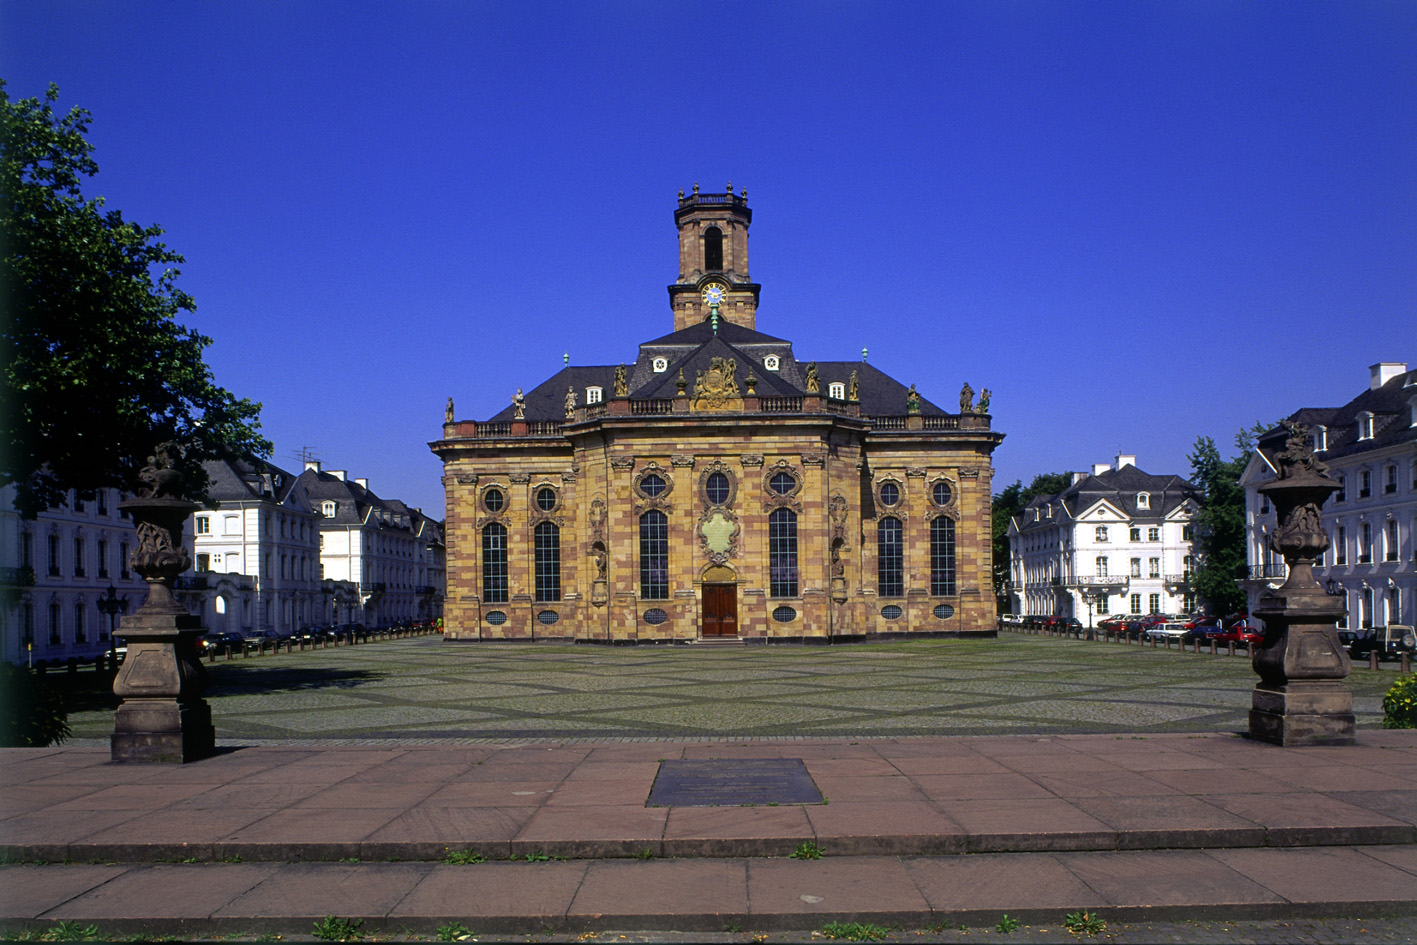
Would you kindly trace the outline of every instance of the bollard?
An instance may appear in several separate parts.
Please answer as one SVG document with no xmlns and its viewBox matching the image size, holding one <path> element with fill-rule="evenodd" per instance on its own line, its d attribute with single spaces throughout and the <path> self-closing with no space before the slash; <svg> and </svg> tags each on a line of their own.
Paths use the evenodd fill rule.
<svg viewBox="0 0 1417 945">
<path fill-rule="evenodd" d="M 1400 654 L 1400 670 L 1401 674 L 1406 675 L 1410 673 L 1410 664 L 1408 652 L 1405 651 Z"/>
<path fill-rule="evenodd" d="M 1234 641 L 1227 641 L 1228 656 L 1232 658 L 1235 656 L 1235 646 Z"/>
<path fill-rule="evenodd" d="M 1210 638 L 1210 655 L 1214 656 L 1217 655 L 1217 644 L 1214 638 Z"/>
<path fill-rule="evenodd" d="M 1377 650 L 1371 650 L 1369 654 L 1369 669 L 1376 671 L 1379 669 L 1379 656 Z"/>
</svg>

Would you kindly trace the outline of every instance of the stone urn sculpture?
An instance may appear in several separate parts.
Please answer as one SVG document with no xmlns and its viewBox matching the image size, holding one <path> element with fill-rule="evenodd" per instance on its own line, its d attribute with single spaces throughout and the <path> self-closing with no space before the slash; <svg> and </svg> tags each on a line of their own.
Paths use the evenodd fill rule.
<svg viewBox="0 0 1417 945">
<path fill-rule="evenodd" d="M 191 567 L 190 558 L 183 545 L 184 522 L 200 506 L 182 497 L 183 477 L 172 465 L 172 454 L 180 448 L 168 442 L 157 449 L 140 475 L 139 497 L 118 503 L 134 520 L 137 540 L 129 564 L 148 584 L 148 596 L 140 609 L 121 620 L 120 631 L 127 643 L 127 655 L 112 688 L 120 700 L 111 741 L 112 762 L 182 762 L 198 760 L 214 753 L 214 732 L 209 705 L 200 697 L 206 686 L 206 674 L 197 653 L 197 640 L 203 633 L 199 617 L 189 614 L 173 596 L 172 588 L 177 575 Z"/>
<path fill-rule="evenodd" d="M 1283 451 L 1277 454 L 1278 478 L 1258 488 L 1275 507 L 1279 525 L 1270 538 L 1270 547 L 1283 556 L 1290 572 L 1283 586 L 1262 596 L 1254 615 L 1265 622 L 1265 636 L 1251 663 L 1260 679 L 1253 692 L 1249 723 L 1249 737 L 1281 745 L 1352 744 L 1355 738 L 1351 691 L 1341 681 L 1350 673 L 1351 663 L 1337 636 L 1336 621 L 1345 613 L 1342 599 L 1329 596 L 1312 575 L 1313 563 L 1330 545 L 1321 521 L 1321 505 L 1339 486 L 1315 458 L 1309 444 L 1306 426 L 1285 422 L 1289 434 Z"/>
</svg>

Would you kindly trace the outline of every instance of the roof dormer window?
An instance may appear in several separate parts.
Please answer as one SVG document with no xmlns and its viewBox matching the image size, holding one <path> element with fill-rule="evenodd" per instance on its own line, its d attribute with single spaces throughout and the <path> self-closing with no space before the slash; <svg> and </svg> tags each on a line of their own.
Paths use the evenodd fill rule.
<svg viewBox="0 0 1417 945">
<path fill-rule="evenodd" d="M 668 360 L 664 357 L 656 357 L 652 359 L 651 365 L 654 373 L 661 373 L 666 371 L 668 367 Z"/>
<path fill-rule="evenodd" d="M 828 395 L 830 399 L 840 400 L 844 400 L 846 396 L 846 388 L 844 382 L 831 382 L 828 386 Z"/>
<path fill-rule="evenodd" d="M 1149 493 L 1142 492 L 1137 494 L 1137 507 L 1140 509 L 1150 509 L 1150 498 Z"/>
<path fill-rule="evenodd" d="M 1374 434 L 1374 417 L 1371 412 L 1365 411 L 1358 414 L 1358 440 L 1365 440 L 1373 438 Z"/>
<path fill-rule="evenodd" d="M 337 510 L 337 502 L 332 500 L 327 500 L 322 503 L 321 509 L 323 517 L 330 518 L 335 517 Z"/>
<path fill-rule="evenodd" d="M 1316 425 L 1313 430 L 1313 449 L 1317 452 L 1327 451 L 1327 428 L 1323 425 Z"/>
<path fill-rule="evenodd" d="M 587 405 L 601 403 L 603 399 L 603 388 L 599 386 L 588 386 L 585 392 L 585 402 Z"/>
<path fill-rule="evenodd" d="M 780 358 L 776 355 L 767 355 L 764 359 L 764 369 L 775 372 L 780 369 Z"/>
</svg>

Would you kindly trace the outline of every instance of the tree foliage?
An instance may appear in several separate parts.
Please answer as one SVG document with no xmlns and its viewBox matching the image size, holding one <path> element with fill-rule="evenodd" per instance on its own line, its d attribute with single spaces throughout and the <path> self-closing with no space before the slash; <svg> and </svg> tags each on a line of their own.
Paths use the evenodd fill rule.
<svg viewBox="0 0 1417 945">
<path fill-rule="evenodd" d="M 1223 459 L 1212 437 L 1198 436 L 1192 453 L 1188 454 L 1193 470 L 1192 480 L 1201 490 L 1200 507 L 1194 521 L 1200 552 L 1192 572 L 1192 586 L 1206 611 L 1223 615 L 1243 610 L 1246 605 L 1246 594 L 1240 583 L 1247 575 L 1245 520 L 1245 494 L 1240 480 L 1251 457 L 1255 440 L 1271 425 L 1257 424 L 1235 435 L 1237 455 L 1228 460 Z"/>
<path fill-rule="evenodd" d="M 211 340 L 177 323 L 178 313 L 195 311 L 194 301 L 176 285 L 181 257 L 159 241 L 161 227 L 131 224 L 97 198 L 84 198 L 81 184 L 99 170 L 86 137 L 91 115 L 78 107 L 61 116 L 54 111 L 59 89 L 51 84 L 45 97 L 12 100 L 0 80 L 0 301 L 6 314 L 0 325 L 3 359 L 0 416 L 5 452 L 0 457 L 0 483 L 17 485 L 16 507 L 27 516 L 60 502 L 69 488 L 87 497 L 103 486 L 134 487 L 134 475 L 157 444 L 173 440 L 187 447 L 183 466 L 190 494 L 202 496 L 207 481 L 199 463 L 206 459 L 232 454 L 268 455 L 272 445 L 258 434 L 259 405 L 218 387 L 202 355 Z"/>
<path fill-rule="evenodd" d="M 996 599 L 1002 600 L 1007 598 L 1007 587 L 1010 574 L 1009 545 L 1007 531 L 1010 520 L 1022 510 L 1034 497 L 1060 493 L 1071 484 L 1072 478 L 1069 472 L 1037 474 L 1027 488 L 1018 480 L 993 497 L 992 506 L 993 579 Z"/>
</svg>

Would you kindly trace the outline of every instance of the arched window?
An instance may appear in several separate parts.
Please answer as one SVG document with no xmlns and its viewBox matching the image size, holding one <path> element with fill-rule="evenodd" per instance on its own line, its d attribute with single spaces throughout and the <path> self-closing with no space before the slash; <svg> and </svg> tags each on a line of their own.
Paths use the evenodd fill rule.
<svg viewBox="0 0 1417 945">
<path fill-rule="evenodd" d="M 559 528 L 554 522 L 543 521 L 534 528 L 534 544 L 536 591 L 536 601 L 541 602 L 560 601 L 561 595 Z"/>
<path fill-rule="evenodd" d="M 946 516 L 938 516 L 931 521 L 930 532 L 931 560 L 931 594 L 938 596 L 954 596 L 956 592 L 955 571 L 955 522 Z"/>
<path fill-rule="evenodd" d="M 721 271 L 723 267 L 723 250 L 722 246 L 723 238 L 721 230 L 715 226 L 711 226 L 705 230 L 703 238 L 704 260 L 704 271 Z"/>
<path fill-rule="evenodd" d="M 483 603 L 506 603 L 508 599 L 507 544 L 507 529 L 503 524 L 493 522 L 483 528 Z"/>
<path fill-rule="evenodd" d="M 878 594 L 882 597 L 897 597 L 904 596 L 903 579 L 903 526 L 899 519 L 892 517 L 882 518 L 877 526 L 878 534 Z"/>
<path fill-rule="evenodd" d="M 798 546 L 796 513 L 789 509 L 778 508 L 769 515 L 769 563 L 770 597 L 798 597 Z"/>
<path fill-rule="evenodd" d="M 640 521 L 640 556 L 641 598 L 648 600 L 663 600 L 669 598 L 668 566 L 668 517 L 661 511 L 652 509 L 642 515 Z"/>
</svg>

